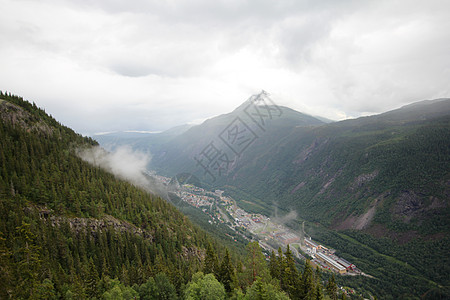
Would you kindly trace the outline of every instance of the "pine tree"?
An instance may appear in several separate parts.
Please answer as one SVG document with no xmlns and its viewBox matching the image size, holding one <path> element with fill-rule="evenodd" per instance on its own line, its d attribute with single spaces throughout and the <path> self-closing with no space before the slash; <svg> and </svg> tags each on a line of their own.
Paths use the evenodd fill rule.
<svg viewBox="0 0 450 300">
<path fill-rule="evenodd" d="M 32 298 L 37 284 L 37 281 L 42 262 L 41 257 L 41 249 L 36 242 L 36 235 L 32 232 L 29 224 L 22 221 L 22 225 L 16 228 L 17 235 L 16 240 L 17 245 L 21 245 L 14 252 L 14 257 L 18 258 L 18 261 L 16 265 L 17 271 L 16 277 L 19 283 L 16 287 L 17 295 L 20 295 L 26 298 Z"/>
<path fill-rule="evenodd" d="M 231 262 L 228 249 L 226 249 L 226 252 L 219 269 L 218 279 L 224 286 L 227 293 L 230 294 L 233 290 L 235 288 L 236 282 L 236 278 L 235 271 Z"/>
<path fill-rule="evenodd" d="M 282 287 L 288 294 L 292 298 L 300 298 L 302 289 L 301 281 L 299 279 L 299 273 L 295 265 L 295 262 L 290 249 L 289 245 L 288 245 L 285 253 L 284 264 L 281 274 L 283 286 Z"/>
<path fill-rule="evenodd" d="M 314 282 L 313 272 L 309 260 L 306 260 L 304 270 L 302 275 L 301 296 L 305 299 L 313 299 L 315 291 Z"/>
<path fill-rule="evenodd" d="M 13 284 L 12 283 L 13 275 L 12 262 L 11 258 L 12 254 L 10 250 L 6 244 L 6 240 L 3 236 L 2 232 L 0 232 L 0 299 L 6 299 L 11 297 Z"/>
<path fill-rule="evenodd" d="M 286 261 L 285 263 L 284 255 L 280 246 L 278 249 L 278 254 L 276 258 L 278 269 L 278 279 L 280 280 L 280 284 L 281 288 L 285 291 L 287 291 L 287 284 L 283 275 L 283 273 L 285 269 Z"/>
<path fill-rule="evenodd" d="M 205 274 L 209 274 L 211 273 L 217 276 L 218 265 L 218 261 L 217 256 L 214 251 L 212 247 L 211 243 L 208 243 L 206 251 L 205 259 L 204 260 L 203 273 Z"/>
<path fill-rule="evenodd" d="M 245 261 L 245 275 L 247 281 L 247 285 L 252 285 L 256 280 L 258 278 L 263 281 L 266 282 L 270 281 L 270 277 L 265 258 L 257 241 L 248 243 L 246 248 L 247 254 Z"/>
<path fill-rule="evenodd" d="M 59 298 L 56 295 L 56 291 L 53 282 L 49 279 L 47 278 L 37 287 L 36 292 L 36 299 L 48 299 L 50 300 Z"/>
<path fill-rule="evenodd" d="M 337 300 L 338 296 L 338 288 L 335 282 L 335 278 L 334 273 L 331 278 L 329 280 L 327 284 L 326 289 L 328 296 L 333 300 Z"/>
<path fill-rule="evenodd" d="M 314 299 L 317 300 L 323 300 L 324 298 L 322 284 L 321 286 L 320 281 L 316 283 L 315 291 L 314 295 Z"/>
<path fill-rule="evenodd" d="M 280 267 L 278 259 L 276 256 L 274 251 L 272 250 L 269 262 L 269 266 L 270 274 L 272 277 L 273 278 L 279 279 L 280 275 Z"/>
<path fill-rule="evenodd" d="M 155 276 L 155 280 L 156 294 L 154 298 L 152 299 L 170 300 L 177 299 L 176 289 L 170 281 L 165 273 L 160 273 Z"/>
<path fill-rule="evenodd" d="M 84 281 L 85 289 L 87 296 L 92 298 L 97 296 L 97 286 L 99 279 L 98 273 L 94 263 L 92 257 L 91 257 L 88 264 L 87 269 L 85 272 L 86 274 Z"/>
<path fill-rule="evenodd" d="M 255 288 L 254 287 L 255 293 L 251 298 L 257 300 L 268 300 L 268 297 L 267 292 L 264 285 L 263 284 L 260 280 L 256 280 L 258 281 L 254 282 Z"/>
</svg>

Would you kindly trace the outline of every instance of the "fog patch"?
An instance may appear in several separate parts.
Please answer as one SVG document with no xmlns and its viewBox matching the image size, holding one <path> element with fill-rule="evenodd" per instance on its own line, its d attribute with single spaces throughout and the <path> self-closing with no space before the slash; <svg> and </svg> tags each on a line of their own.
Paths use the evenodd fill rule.
<svg viewBox="0 0 450 300">
<path fill-rule="evenodd" d="M 77 154 L 83 160 L 93 165 L 101 168 L 113 174 L 117 177 L 147 190 L 151 190 L 150 183 L 145 174 L 148 165 L 152 157 L 147 153 L 133 150 L 128 146 L 120 146 L 109 152 L 98 146 L 94 147 L 82 149 L 78 149 Z"/>
<path fill-rule="evenodd" d="M 279 222 L 284 225 L 288 224 L 289 222 L 297 219 L 298 217 L 298 215 L 296 211 L 292 210 L 289 213 L 279 218 L 278 219 Z"/>
</svg>

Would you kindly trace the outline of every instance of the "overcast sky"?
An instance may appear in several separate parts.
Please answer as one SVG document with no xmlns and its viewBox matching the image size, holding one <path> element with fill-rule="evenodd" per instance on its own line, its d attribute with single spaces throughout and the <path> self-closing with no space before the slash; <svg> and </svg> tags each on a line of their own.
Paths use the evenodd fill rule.
<svg viewBox="0 0 450 300">
<path fill-rule="evenodd" d="M 142 130 L 155 131 L 229 112 L 253 94 L 263 89 L 269 92 L 275 102 L 307 113 L 337 120 L 386 111 L 416 101 L 450 96 L 450 1 L 376 1 L 188 0 L 132 0 L 38 0 L 0 0 L 0 88 L 34 101 L 58 120 L 84 134 L 122 130 Z"/>
</svg>

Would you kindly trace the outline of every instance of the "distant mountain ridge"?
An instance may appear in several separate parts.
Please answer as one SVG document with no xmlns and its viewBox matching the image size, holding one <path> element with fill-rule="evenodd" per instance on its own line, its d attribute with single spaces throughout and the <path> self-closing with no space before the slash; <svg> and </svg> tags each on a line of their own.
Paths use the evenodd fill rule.
<svg viewBox="0 0 450 300">
<path fill-rule="evenodd" d="M 323 198 L 344 170 L 346 160 L 348 164 L 349 154 L 355 154 L 363 149 L 344 149 L 354 142 L 359 142 L 355 147 L 368 146 L 371 150 L 384 142 L 387 146 L 392 142 L 414 137 L 414 131 L 419 128 L 432 130 L 428 126 L 444 131 L 440 142 L 446 145 L 445 123 L 450 114 L 450 99 L 428 100 L 414 103 L 382 114 L 326 124 L 317 118 L 297 112 L 286 107 L 277 107 L 265 91 L 251 97 L 230 113 L 221 115 L 207 120 L 201 124 L 179 131 L 175 130 L 173 134 L 156 134 L 151 138 L 134 139 L 131 145 L 137 149 L 151 151 L 153 158 L 150 166 L 166 175 L 173 176 L 178 173 L 189 172 L 216 187 L 229 186 L 253 195 L 262 202 L 257 205 L 265 205 L 269 210 L 273 197 L 281 198 L 276 202 L 289 202 L 292 209 L 304 208 L 305 203 L 295 195 L 301 188 L 308 189 L 306 167 L 311 168 L 309 174 L 326 174 L 325 178 L 317 177 L 312 181 L 318 186 L 301 199 L 308 197 L 311 206 L 324 200 L 311 201 L 314 197 Z M 254 134 L 254 142 L 238 155 L 234 155 L 234 161 L 214 180 L 200 167 L 196 159 L 209 143 L 213 142 L 220 151 L 230 153 L 228 145 L 224 145 L 223 140 L 224 130 L 237 118 L 246 124 Z M 255 100 L 278 110 L 279 116 L 268 119 L 263 131 L 250 114 L 243 113 L 251 104 L 255 105 Z M 317 165 L 311 165 L 310 161 L 318 159 L 324 150 L 329 160 L 337 150 L 348 151 L 346 159 L 332 162 L 335 170 L 323 168 L 317 171 Z M 333 223 L 338 228 L 349 227 L 338 223 L 339 218 L 330 223 L 329 214 L 326 218 L 329 224 Z M 380 170 L 372 170 L 366 174 L 374 174 L 384 176 Z M 369 161 L 359 167 L 367 168 Z M 121 143 L 125 144 L 130 142 L 122 138 Z M 341 143 L 343 139 L 350 142 L 346 145 Z M 352 178 L 358 178 L 362 174 L 354 174 Z M 367 204 L 363 210 L 372 206 Z M 320 215 L 327 215 L 324 210 Z M 344 216 L 353 214 L 349 211 Z M 330 160 L 327 164 L 331 166 Z"/>
<path fill-rule="evenodd" d="M 174 174 L 182 172 L 188 172 L 195 173 L 197 168 L 197 175 L 205 180 L 212 180 L 202 175 L 195 159 L 204 149 L 211 142 L 231 160 L 235 160 L 231 168 L 227 168 L 226 173 L 238 166 L 240 161 L 245 161 L 248 155 L 252 155 L 252 149 L 258 148 L 262 151 L 271 147 L 295 128 L 323 125 L 323 122 L 313 117 L 282 106 L 276 106 L 263 91 L 260 99 L 253 96 L 230 113 L 224 114 L 207 120 L 201 124 L 193 127 L 170 141 L 153 149 L 152 167 L 167 174 Z M 232 135 L 238 132 L 245 132 L 243 136 L 234 138 L 250 139 L 254 140 L 245 151 L 235 149 L 225 140 L 229 137 L 232 141 Z M 260 102 L 259 107 L 255 102 L 255 98 Z M 236 151 L 239 155 L 232 153 Z"/>
<path fill-rule="evenodd" d="M 320 207 L 314 216 L 299 212 L 304 218 L 324 222 L 337 228 L 368 228 L 376 214 L 369 214 L 365 222 L 358 222 L 354 215 L 367 216 L 363 213 L 374 206 L 370 203 L 354 205 L 339 199 L 339 205 L 324 206 L 325 198 L 356 191 L 363 186 L 367 189 L 378 182 L 391 178 L 391 183 L 381 183 L 370 197 L 407 190 L 413 194 L 411 180 L 417 176 L 393 180 L 394 172 L 400 172 L 401 168 L 391 169 L 396 163 L 392 151 L 402 152 L 408 143 L 423 140 L 429 146 L 419 145 L 414 153 L 404 153 L 416 157 L 422 155 L 418 151 L 423 150 L 421 163 L 428 160 L 430 164 L 423 168 L 437 168 L 426 172 L 435 175 L 427 184 L 440 191 L 440 199 L 445 199 L 447 189 L 445 179 L 449 174 L 446 157 L 441 152 L 448 153 L 448 121 L 450 114 L 450 99 L 442 99 L 421 101 L 382 114 L 326 124 L 318 119 L 295 111 L 286 107 L 276 106 L 265 91 L 251 97 L 230 113 L 212 118 L 179 134 L 172 135 L 165 142 L 149 145 L 144 139 L 134 144 L 141 150 L 150 149 L 153 157 L 151 167 L 166 175 L 172 175 L 185 172 L 192 173 L 213 187 L 227 187 L 245 195 L 251 194 L 260 209 L 270 211 L 275 199 L 286 209 L 302 210 Z M 232 153 L 223 138 L 225 131 L 237 118 L 247 124 L 254 140 L 242 153 Z M 214 178 L 208 174 L 198 161 L 199 156 L 212 141 L 217 150 L 235 159 Z M 259 105 L 268 107 L 273 111 L 266 110 L 266 125 L 262 130 L 250 113 L 246 113 L 247 108 L 259 101 Z M 403 172 L 412 172 L 413 164 L 404 157 Z M 366 179 L 358 188 L 353 186 L 355 181 L 361 181 L 361 177 Z M 431 134 L 432 138 L 419 135 L 421 130 Z M 269 118 L 270 113 L 279 114 Z M 444 180 L 439 185 L 436 180 Z M 332 212 L 331 208 L 340 210 Z M 369 159 L 371 152 L 374 157 Z"/>
<path fill-rule="evenodd" d="M 286 107 L 269 106 L 282 112 L 265 119 L 266 123 L 262 130 L 244 110 L 249 105 L 248 101 L 230 113 L 210 119 L 163 143 L 151 146 L 153 158 L 150 166 L 165 175 L 173 176 L 179 173 L 192 173 L 211 188 L 219 188 L 225 190 L 238 201 L 239 205 L 247 210 L 272 215 L 274 211 L 283 212 L 296 211 L 299 217 L 291 225 L 300 226 L 301 219 L 325 226 L 332 231 L 320 234 L 315 228 L 316 237 L 336 248 L 346 249 L 347 258 L 371 269 L 373 276 L 385 279 L 384 288 L 398 276 L 405 276 L 403 287 L 417 284 L 414 278 L 423 276 L 442 286 L 450 285 L 446 274 L 450 273 L 448 257 L 450 244 L 450 98 L 417 102 L 382 114 L 337 122 L 325 123 L 316 118 L 297 112 Z M 240 119 L 258 136 L 242 152 L 232 153 L 223 140 Z M 204 170 L 205 153 L 213 153 L 212 143 L 222 153 L 228 153 L 234 160 L 221 170 L 210 163 L 211 171 L 223 171 L 214 178 Z M 390 257 L 399 262 L 395 264 L 385 257 Z M 424 250 L 434 248 L 433 255 Z M 409 267 L 404 267 L 399 261 L 405 261 Z M 150 145 L 141 144 L 143 150 Z"/>
</svg>

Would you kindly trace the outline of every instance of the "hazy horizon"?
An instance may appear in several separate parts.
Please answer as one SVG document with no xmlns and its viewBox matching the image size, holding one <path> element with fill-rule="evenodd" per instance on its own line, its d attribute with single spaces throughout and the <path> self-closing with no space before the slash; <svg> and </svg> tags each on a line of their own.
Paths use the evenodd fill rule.
<svg viewBox="0 0 450 300">
<path fill-rule="evenodd" d="M 113 134 L 120 133 L 147 134 L 156 134 L 161 133 L 168 130 L 186 125 L 190 125 L 192 126 L 199 125 L 203 123 L 207 120 L 212 119 L 221 115 L 230 113 L 234 110 L 230 110 L 232 111 L 224 112 L 221 114 L 208 117 L 202 120 L 196 120 L 196 122 L 189 122 L 182 124 L 175 125 L 158 131 L 134 130 L 117 130 L 113 131 L 97 132 L 90 134 L 90 136 L 97 136 Z M 312 115 L 293 109 L 294 110 L 301 113 L 304 113 L 320 120 L 325 119 L 330 122 L 337 122 L 347 120 L 356 119 L 361 117 L 372 116 L 385 113 L 394 110 L 399 109 L 406 106 L 420 103 L 426 101 L 433 101 L 446 100 L 450 99 L 450 98 L 438 98 L 436 99 L 429 99 L 416 101 L 387 110 L 376 113 L 358 116 L 356 117 L 350 117 L 343 120 L 333 120 L 323 117 L 319 115 Z"/>
</svg>

